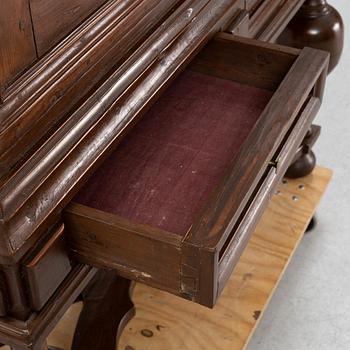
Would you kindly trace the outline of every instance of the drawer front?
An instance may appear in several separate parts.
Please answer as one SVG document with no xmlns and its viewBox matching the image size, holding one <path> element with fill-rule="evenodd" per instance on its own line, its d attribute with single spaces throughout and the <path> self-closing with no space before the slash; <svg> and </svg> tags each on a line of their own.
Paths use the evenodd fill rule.
<svg viewBox="0 0 350 350">
<path fill-rule="evenodd" d="M 97 172 L 85 189 L 87 196 L 98 196 L 100 183 L 107 189 L 106 196 L 99 196 L 99 206 L 79 203 L 73 203 L 65 210 L 64 217 L 71 252 L 78 261 L 99 267 L 114 268 L 123 276 L 161 288 L 204 305 L 212 307 L 215 303 L 278 182 L 282 177 L 310 126 L 320 104 L 329 55 L 320 51 L 306 48 L 301 51 L 249 39 L 237 38 L 228 34 L 220 34 L 200 51 L 187 68 L 203 80 L 203 75 L 219 79 L 220 85 L 224 80 L 267 90 L 272 95 L 236 153 L 231 155 L 224 172 L 198 216 L 185 231 L 180 232 L 144 222 L 138 222 L 131 217 L 102 208 L 106 201 L 114 203 L 114 198 L 107 198 L 110 180 L 122 181 L 113 168 L 102 168 L 100 176 Z M 172 121 L 171 128 L 182 128 L 186 140 L 197 139 L 202 133 L 191 136 L 181 123 Z M 205 96 L 205 90 L 192 90 L 185 95 Z M 163 122 L 160 138 L 172 135 Z M 126 179 L 133 173 L 132 167 L 122 169 Z M 213 112 L 217 116 L 225 113 L 221 109 L 223 104 L 219 104 Z M 155 168 L 151 168 L 147 180 L 151 185 Z M 166 103 L 160 102 L 161 109 L 169 106 L 171 100 L 167 95 Z M 132 207 L 138 203 L 135 199 L 141 198 L 136 191 L 132 201 Z M 191 199 L 197 197 L 188 185 L 188 195 Z M 130 160 L 129 164 L 139 165 L 143 159 Z M 115 202 L 126 203 L 122 194 Z M 239 93 L 243 101 L 247 98 L 247 89 L 243 94 Z M 221 140 L 219 133 L 215 138 L 219 147 Z M 165 220 L 168 215 L 176 215 L 173 211 L 160 218 Z M 136 127 L 136 139 L 142 136 Z M 148 148 L 138 148 L 138 152 L 146 152 Z M 143 173 L 141 168 L 136 168 L 135 173 Z M 173 86 L 181 86 L 178 79 Z M 114 164 L 112 157 L 106 164 Z M 213 92 L 218 99 L 222 94 Z M 203 99 L 196 106 L 205 104 Z M 185 125 L 192 125 L 188 119 Z M 146 202 L 143 210 L 148 210 Z M 181 217 L 177 217 L 176 222 L 181 221 Z M 186 109 L 181 109 L 182 113 L 186 113 Z M 152 129 L 146 129 L 152 135 Z M 177 154 L 176 163 L 180 159 Z M 146 120 L 146 126 L 151 126 Z M 155 205 L 150 201 L 149 206 Z M 187 115 L 194 116 L 187 111 Z M 197 129 L 192 127 L 191 132 Z"/>
<path fill-rule="evenodd" d="M 63 235 L 64 231 L 64 227 L 62 225 L 57 231 L 33 258 L 29 259 L 27 263 L 24 264 L 24 273 L 29 289 L 29 295 L 32 307 L 34 310 L 39 311 L 53 294 L 71 270 L 71 264 L 67 253 L 67 249 Z"/>
<path fill-rule="evenodd" d="M 281 148 L 271 161 L 270 165 L 270 169 L 265 177 L 263 184 L 247 205 L 247 209 L 242 219 L 239 224 L 235 229 L 231 239 L 226 242 L 219 255 L 218 270 L 218 295 L 221 293 L 233 270 L 250 239 L 252 233 L 275 191 L 275 189 L 283 177 L 288 167 L 294 159 L 297 152 L 304 139 L 307 141 L 307 133 L 321 105 L 321 100 L 317 97 L 311 97 L 302 111 L 295 125 L 291 130 L 289 135 Z M 313 130 L 318 127 L 312 126 Z"/>
<path fill-rule="evenodd" d="M 37 48 L 39 58 L 61 39 L 67 35 L 100 6 L 107 1 L 105 0 L 32 0 L 30 2 L 32 14 L 33 25 Z"/>
</svg>

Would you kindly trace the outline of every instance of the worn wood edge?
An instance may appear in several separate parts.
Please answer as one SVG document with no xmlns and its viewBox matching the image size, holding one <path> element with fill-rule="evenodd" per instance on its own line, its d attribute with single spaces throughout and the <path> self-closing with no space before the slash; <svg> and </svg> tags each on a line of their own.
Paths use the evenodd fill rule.
<svg viewBox="0 0 350 350">
<path fill-rule="evenodd" d="M 313 87 L 328 64 L 329 55 L 323 51 L 304 48 L 264 110 L 260 118 L 242 146 L 241 151 L 236 157 L 225 177 L 214 194 L 209 204 L 203 212 L 201 217 L 191 228 L 186 238 L 190 243 L 202 245 L 205 238 L 207 246 L 217 247 L 222 241 L 226 240 L 228 235 L 250 197 L 252 192 L 262 177 L 263 173 L 296 117 L 299 113 Z M 265 146 L 268 150 L 263 158 L 253 166 L 249 165 L 250 173 L 248 182 L 246 174 L 242 177 L 241 170 L 248 161 L 243 151 L 252 150 L 252 146 L 268 129 L 271 135 L 272 126 L 271 122 L 277 120 L 273 115 L 284 116 L 283 125 L 277 137 L 269 135 L 269 139 Z M 287 105 L 280 102 L 283 96 L 289 96 L 292 100 Z M 229 192 L 226 188 L 236 182 L 234 190 Z M 224 227 L 226 233 L 222 234 L 217 227 Z M 221 219 L 226 224 L 214 226 Z"/>
<path fill-rule="evenodd" d="M 81 217 L 88 220 L 99 222 L 105 225 L 111 225 L 127 230 L 136 236 L 157 240 L 161 242 L 167 243 L 176 247 L 180 247 L 181 242 L 183 238 L 181 235 L 169 232 L 159 228 L 152 227 L 150 231 L 150 226 L 137 223 L 112 213 L 109 213 L 83 205 L 72 201 L 64 210 L 65 221 L 68 228 L 71 221 Z M 74 235 L 74 231 L 72 230 L 67 233 L 68 238 Z"/>
</svg>

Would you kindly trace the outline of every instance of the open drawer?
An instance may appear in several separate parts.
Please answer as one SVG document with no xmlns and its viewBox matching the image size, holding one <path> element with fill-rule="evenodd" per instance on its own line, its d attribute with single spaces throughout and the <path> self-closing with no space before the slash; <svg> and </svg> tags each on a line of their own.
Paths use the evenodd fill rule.
<svg viewBox="0 0 350 350">
<path fill-rule="evenodd" d="M 301 51 L 220 33 L 205 46 L 144 115 L 140 121 L 121 142 L 117 148 L 93 175 L 65 211 L 64 216 L 68 240 L 74 257 L 81 262 L 99 267 L 116 269 L 122 276 L 149 284 L 210 307 L 214 304 L 234 268 L 275 188 L 287 169 L 319 108 L 328 64 L 328 53 L 307 48 Z"/>
</svg>

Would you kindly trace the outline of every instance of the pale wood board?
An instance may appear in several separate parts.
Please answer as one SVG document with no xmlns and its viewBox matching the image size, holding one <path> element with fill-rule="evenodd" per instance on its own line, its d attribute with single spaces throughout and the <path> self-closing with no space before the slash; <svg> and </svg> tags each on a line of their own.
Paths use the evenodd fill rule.
<svg viewBox="0 0 350 350">
<path fill-rule="evenodd" d="M 285 270 L 298 245 L 311 218 L 331 178 L 331 170 L 318 166 L 310 176 L 296 180 L 289 180 L 279 186 L 279 191 L 272 199 L 237 266 L 214 309 L 212 310 L 138 283 L 134 289 L 132 297 L 136 310 L 136 315 L 128 324 L 123 332 L 117 350 L 240 350 L 245 349 Z M 76 322 L 82 305 L 78 304 L 71 307 L 49 338 L 49 344 L 69 350 Z M 150 338 L 141 334 L 153 334 Z"/>
<path fill-rule="evenodd" d="M 211 310 L 138 283 L 133 293 L 133 300 L 136 306 L 136 317 L 128 324 L 121 337 L 118 350 L 173 350 L 177 349 L 186 350 L 240 350 L 246 347 L 273 293 L 302 237 L 320 199 L 331 177 L 331 171 L 318 166 L 310 176 L 297 180 L 287 180 L 288 182 L 279 186 L 279 194 L 274 196 L 270 203 L 237 266 L 214 309 Z M 144 329 L 153 331 L 153 337 L 146 337 L 141 334 Z"/>
</svg>

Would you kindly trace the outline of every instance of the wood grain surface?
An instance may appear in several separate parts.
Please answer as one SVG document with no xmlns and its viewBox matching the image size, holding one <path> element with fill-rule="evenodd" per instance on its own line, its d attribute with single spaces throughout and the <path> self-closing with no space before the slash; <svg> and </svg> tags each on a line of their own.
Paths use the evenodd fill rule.
<svg viewBox="0 0 350 350">
<path fill-rule="evenodd" d="M 312 174 L 305 178 L 282 183 L 272 200 L 217 304 L 213 310 L 204 307 L 137 283 L 132 296 L 137 315 L 132 319 L 123 332 L 119 344 L 118 350 L 158 350 L 162 349 L 221 350 L 236 350 L 245 348 L 292 256 L 299 243 L 320 199 L 324 192 L 331 177 L 331 171 L 325 168 L 317 167 Z M 75 324 L 81 308 L 80 303 L 71 307 L 49 338 L 49 344 L 69 350 L 74 331 Z"/>
<path fill-rule="evenodd" d="M 4 91 L 16 76 L 36 59 L 36 53 L 28 2 L 24 0 L 12 0 L 10 1 L 0 1 L 0 39 L 1 43 L 0 48 L 0 105 L 2 101 Z"/>
<path fill-rule="evenodd" d="M 58 1 L 34 0 L 30 0 L 33 23 L 33 26 L 35 34 L 38 53 L 39 57 L 40 57 L 51 47 L 76 27 L 87 17 L 101 5 L 107 1 L 105 0 L 87 0 L 83 1 L 79 0 L 64 0 Z"/>
</svg>

